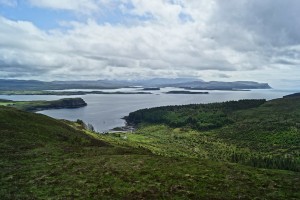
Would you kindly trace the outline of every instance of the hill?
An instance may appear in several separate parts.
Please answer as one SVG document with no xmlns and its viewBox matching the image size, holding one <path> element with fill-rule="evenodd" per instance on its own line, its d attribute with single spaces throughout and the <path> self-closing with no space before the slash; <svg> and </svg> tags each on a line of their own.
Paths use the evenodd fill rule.
<svg viewBox="0 0 300 200">
<path fill-rule="evenodd" d="M 168 155 L 184 155 L 190 157 L 207 158 L 220 161 L 222 160 L 240 163 L 247 165 L 259 167 L 291 170 L 300 171 L 300 133 L 299 129 L 300 119 L 300 98 L 282 98 L 266 102 L 265 100 L 245 100 L 220 103 L 179 106 L 170 106 L 157 108 L 145 109 L 131 113 L 125 118 L 130 125 L 134 124 L 140 127 L 137 133 L 129 136 L 128 139 L 139 136 L 141 145 L 155 147 L 155 151 Z M 149 137 L 154 142 L 150 144 L 145 142 Z"/>
<path fill-rule="evenodd" d="M 83 107 L 87 105 L 87 103 L 81 98 L 66 98 L 57 100 L 49 101 L 16 101 L 6 100 L 0 99 L 0 105 L 17 108 L 21 110 L 30 111 L 32 112 L 37 111 L 50 109 L 77 108 Z"/>
<path fill-rule="evenodd" d="M 171 149 L 164 149 L 166 152 L 170 150 L 170 154 L 166 155 L 158 146 L 167 142 L 163 137 L 161 141 L 156 141 L 154 136 L 145 139 L 143 132 L 139 131 L 135 134 L 127 134 L 128 138 L 124 137 L 121 133 L 100 135 L 84 130 L 80 119 L 77 123 L 56 120 L 40 114 L 30 113 L 13 108 L 0 106 L 0 199 L 7 199 L 256 199 L 298 199 L 300 195 L 299 190 L 300 184 L 299 180 L 300 176 L 298 172 L 279 170 L 262 169 L 226 162 L 174 154 Z M 174 137 L 185 137 L 182 131 L 175 135 L 178 130 L 161 126 L 156 128 L 148 127 L 154 134 L 174 134 Z M 177 147 L 178 152 L 184 150 L 178 143 L 168 145 Z M 148 144 L 152 143 L 152 147 L 143 144 Z M 164 130 L 173 130 L 169 133 Z"/>
<path fill-rule="evenodd" d="M 146 88 L 163 87 L 180 87 L 189 89 L 210 90 L 228 90 L 261 89 L 270 89 L 271 87 L 266 83 L 261 83 L 249 81 L 223 82 L 214 81 L 206 82 L 205 81 L 193 78 L 152 78 L 154 79 L 138 80 L 106 80 L 84 81 L 55 81 L 49 82 L 30 80 L 0 79 L 0 91 L 27 91 L 50 90 L 77 89 L 111 89 L 129 87 L 137 86 L 141 86 Z"/>
<path fill-rule="evenodd" d="M 194 82 L 190 82 L 179 84 L 170 85 L 168 86 L 175 87 L 180 87 L 188 89 L 197 90 L 240 90 L 259 89 L 271 89 L 271 87 L 266 83 L 261 83 L 250 81 L 246 81 L 226 82 L 212 81 L 208 82 L 198 81 L 192 81 Z"/>
</svg>

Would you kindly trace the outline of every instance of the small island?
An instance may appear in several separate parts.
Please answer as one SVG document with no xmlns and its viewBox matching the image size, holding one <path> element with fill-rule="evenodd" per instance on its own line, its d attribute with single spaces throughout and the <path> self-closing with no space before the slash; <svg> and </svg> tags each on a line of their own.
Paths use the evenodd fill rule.
<svg viewBox="0 0 300 200">
<path fill-rule="evenodd" d="M 150 87 L 148 88 L 144 88 L 141 90 L 148 91 L 157 91 L 161 89 L 157 87 Z"/>
<path fill-rule="evenodd" d="M 65 98 L 63 99 L 56 100 L 50 101 L 16 101 L 6 100 L 0 99 L 0 106 L 6 106 L 15 108 L 26 111 L 35 112 L 43 110 L 56 109 L 67 109 L 78 108 L 82 107 L 87 106 L 87 103 L 81 98 Z"/>
<path fill-rule="evenodd" d="M 207 90 L 211 91 L 215 90 L 222 91 L 252 91 L 249 89 L 244 89 L 228 88 L 206 88 L 208 89 L 204 88 L 200 88 L 188 87 L 179 87 L 186 90 Z"/>
<path fill-rule="evenodd" d="M 198 92 L 184 91 L 167 91 L 169 92 L 165 92 L 165 94 L 209 94 L 209 92 Z"/>
</svg>

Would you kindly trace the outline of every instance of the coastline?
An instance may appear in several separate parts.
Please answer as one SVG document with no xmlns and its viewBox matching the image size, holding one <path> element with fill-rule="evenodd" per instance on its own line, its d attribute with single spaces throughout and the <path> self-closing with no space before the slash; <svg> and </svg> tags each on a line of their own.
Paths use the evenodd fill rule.
<svg viewBox="0 0 300 200">
<path fill-rule="evenodd" d="M 81 98 L 64 98 L 62 99 L 50 101 L 18 101 L 4 100 L 0 100 L 0 103 L 3 103 L 3 106 L 15 108 L 21 110 L 32 112 L 36 112 L 44 110 L 57 109 L 70 109 L 79 108 L 87 106 L 87 103 Z"/>
</svg>

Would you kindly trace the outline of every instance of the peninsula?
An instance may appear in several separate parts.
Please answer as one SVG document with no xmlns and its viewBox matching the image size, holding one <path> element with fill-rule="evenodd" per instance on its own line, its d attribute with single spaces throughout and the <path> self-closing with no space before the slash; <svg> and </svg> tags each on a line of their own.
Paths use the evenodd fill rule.
<svg viewBox="0 0 300 200">
<path fill-rule="evenodd" d="M 167 91 L 169 92 L 165 92 L 165 94 L 209 94 L 209 92 L 199 92 L 185 91 Z"/>
<path fill-rule="evenodd" d="M 14 91 L 0 91 L 0 95 L 50 95 L 67 96 L 78 95 L 97 94 L 106 94 L 110 95 L 117 94 L 153 94 L 150 92 L 122 92 L 118 91 L 114 92 L 96 91 L 48 91 L 42 90 L 28 91 L 24 90 L 26 91 L 12 90 Z"/>
<path fill-rule="evenodd" d="M 0 99 L 0 105 L 4 106 L 11 107 L 26 111 L 34 112 L 43 110 L 56 109 L 63 109 L 68 108 L 66 109 L 77 108 L 87 106 L 87 103 L 81 98 L 66 98 L 57 100 L 49 101 L 13 101 L 2 99 Z"/>
</svg>

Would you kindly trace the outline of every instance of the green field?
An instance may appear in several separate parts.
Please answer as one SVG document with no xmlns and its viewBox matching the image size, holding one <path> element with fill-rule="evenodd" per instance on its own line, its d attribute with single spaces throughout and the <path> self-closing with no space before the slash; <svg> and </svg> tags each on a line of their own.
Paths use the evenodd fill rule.
<svg viewBox="0 0 300 200">
<path fill-rule="evenodd" d="M 199 117 L 202 111 L 206 116 L 210 112 L 215 120 L 210 121 L 211 125 L 193 127 L 190 123 L 184 124 L 168 124 L 168 122 L 150 122 L 140 117 L 139 127 L 135 133 L 114 133 L 103 135 L 99 135 L 84 129 L 82 124 L 72 122 L 56 120 L 40 114 L 30 113 L 13 108 L 0 106 L 0 199 L 300 199 L 300 174 L 297 170 L 299 166 L 299 134 L 298 130 L 300 102 L 297 98 L 276 100 L 269 102 L 257 101 L 222 104 L 211 104 L 206 109 L 202 105 L 184 106 L 175 108 L 169 107 L 158 109 L 146 109 L 143 113 L 160 110 L 167 113 L 170 108 L 175 116 L 180 113 L 197 112 Z M 275 162 L 277 155 L 279 160 L 290 159 L 290 164 L 283 162 L 285 170 Z M 214 124 L 219 117 L 223 119 L 221 123 Z M 258 159 L 256 168 L 253 163 L 254 158 Z M 273 162 L 277 165 L 263 165 Z M 210 107 L 215 107 L 213 113 Z M 207 124 L 207 120 L 202 121 Z"/>
</svg>

